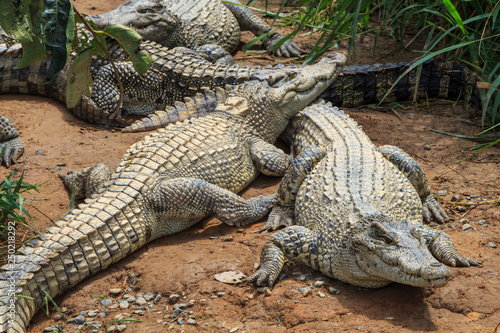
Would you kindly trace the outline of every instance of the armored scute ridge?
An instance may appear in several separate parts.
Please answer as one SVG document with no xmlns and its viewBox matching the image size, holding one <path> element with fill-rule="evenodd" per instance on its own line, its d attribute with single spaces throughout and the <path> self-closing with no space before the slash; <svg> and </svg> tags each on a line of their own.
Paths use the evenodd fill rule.
<svg viewBox="0 0 500 333">
<path fill-rule="evenodd" d="M 85 203 L 46 230 L 41 238 L 27 243 L 15 257 L 14 264 L 3 266 L 0 270 L 0 332 L 25 332 L 30 320 L 47 295 L 53 298 L 63 293 L 89 276 L 108 267 L 154 239 L 186 229 L 208 215 L 212 215 L 231 225 L 243 225 L 256 221 L 268 213 L 276 199 L 275 195 L 244 200 L 235 194 L 246 186 L 261 172 L 270 175 L 283 175 L 289 163 L 289 157 L 272 144 L 287 125 L 289 119 L 317 97 L 335 78 L 345 60 L 343 56 L 331 55 L 315 65 L 289 70 L 286 75 L 274 82 L 254 80 L 234 87 L 217 88 L 215 110 L 205 117 L 188 120 L 167 126 L 147 136 L 141 141 L 131 146 L 111 176 L 104 166 L 100 165 L 64 176 L 65 183 L 71 184 L 81 196 L 91 196 Z"/>
<path fill-rule="evenodd" d="M 418 164 L 398 147 L 386 146 L 377 149 L 357 124 L 347 115 L 329 103 L 321 101 L 306 108 L 292 119 L 285 136 L 290 140 L 293 149 L 298 155 L 280 186 L 278 202 L 270 215 L 265 229 L 275 229 L 281 225 L 287 226 L 271 236 L 262 250 L 261 267 L 247 280 L 262 284 L 274 285 L 286 258 L 303 262 L 329 276 L 354 285 L 371 288 L 381 287 L 393 282 L 422 287 L 427 286 L 441 286 L 446 284 L 451 275 L 450 271 L 444 264 L 451 266 L 463 266 L 478 265 L 477 261 L 465 257 L 458 252 L 450 238 L 443 232 L 424 225 L 423 220 L 432 217 L 442 223 L 447 218 L 445 213 L 431 194 L 425 175 Z"/>
</svg>

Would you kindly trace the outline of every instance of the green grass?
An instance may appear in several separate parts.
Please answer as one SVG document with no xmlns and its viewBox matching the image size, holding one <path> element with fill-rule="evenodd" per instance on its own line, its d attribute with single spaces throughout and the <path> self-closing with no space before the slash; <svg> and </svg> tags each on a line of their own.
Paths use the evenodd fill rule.
<svg viewBox="0 0 500 333">
<path fill-rule="evenodd" d="M 413 46 L 417 40 L 424 40 L 425 44 L 412 66 L 413 69 L 423 63 L 426 59 L 438 57 L 463 63 L 475 71 L 484 82 L 480 90 L 482 102 L 482 124 L 486 129 L 479 136 L 489 135 L 491 139 L 488 146 L 498 144 L 498 126 L 500 122 L 500 39 L 500 2 L 489 0 L 461 0 L 457 1 L 443 0 L 439 1 L 423 0 L 395 1 L 339 0 L 335 2 L 324 0 L 311 0 L 293 1 L 295 9 L 285 17 L 281 12 L 285 6 L 291 6 L 292 2 L 285 0 L 277 12 L 272 13 L 267 10 L 268 0 L 265 4 L 266 10 L 261 11 L 274 18 L 273 23 L 278 28 L 284 25 L 294 25 L 295 30 L 285 38 L 292 38 L 306 29 L 322 31 L 321 37 L 311 49 L 305 61 L 307 63 L 314 61 L 333 46 L 344 40 L 348 40 L 348 51 L 351 58 L 356 59 L 356 38 L 363 34 L 372 34 L 374 38 L 373 57 L 380 37 L 389 37 L 395 40 L 400 46 L 401 51 Z"/>
</svg>

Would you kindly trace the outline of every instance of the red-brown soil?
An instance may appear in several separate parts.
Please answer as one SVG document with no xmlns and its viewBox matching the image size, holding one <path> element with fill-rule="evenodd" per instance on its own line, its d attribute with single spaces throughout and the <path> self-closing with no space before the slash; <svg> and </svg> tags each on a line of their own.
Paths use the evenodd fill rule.
<svg viewBox="0 0 500 333">
<path fill-rule="evenodd" d="M 139 319 L 143 322 L 124 322 L 127 326 L 126 332 L 162 332 L 166 330 L 193 332 L 202 331 L 227 332 L 238 327 L 238 332 L 335 332 L 339 331 L 384 332 L 434 331 L 441 332 L 500 332 L 500 205 L 489 203 L 500 198 L 499 148 L 492 148 L 469 160 L 456 163 L 472 154 L 463 148 L 473 145 L 468 141 L 435 133 L 431 129 L 470 135 L 480 131 L 480 111 L 444 101 L 430 101 L 429 105 L 379 109 L 359 108 L 346 111 L 359 122 L 376 145 L 392 144 L 404 149 L 422 165 L 434 191 L 446 190 L 446 194 L 436 196 L 453 220 L 444 225 L 432 225 L 447 232 L 464 255 L 483 261 L 482 267 L 452 268 L 453 277 L 446 287 L 435 289 L 424 289 L 395 284 L 376 290 L 357 288 L 326 277 L 322 286 L 312 288 L 312 292 L 305 296 L 299 290 L 322 278 L 322 274 L 301 264 L 286 264 L 284 271 L 286 277 L 274 287 L 270 295 L 260 293 L 251 285 L 230 285 L 215 281 L 214 274 L 237 269 L 249 276 L 268 235 L 250 233 L 263 223 L 240 229 L 227 226 L 216 219 L 210 218 L 179 234 L 154 241 L 122 261 L 82 283 L 54 301 L 66 311 L 64 320 L 55 320 L 57 313 L 53 308 L 48 316 L 40 311 L 32 321 L 29 331 L 39 333 L 49 326 L 56 326 L 86 310 L 103 310 L 100 295 L 114 300 L 122 298 L 109 296 L 109 289 L 122 288 L 124 294 L 159 293 L 164 297 L 151 309 L 135 315 L 132 303 L 127 310 L 113 309 L 103 318 L 86 318 L 106 324 L 119 314 L 128 313 L 123 317 Z M 33 227 L 41 231 L 68 210 L 69 197 L 57 175 L 103 162 L 112 167 L 116 166 L 129 146 L 143 137 L 142 133 L 126 134 L 85 123 L 68 112 L 64 106 L 47 98 L 8 95 L 0 97 L 1 114 L 13 118 L 27 149 L 15 168 L 25 171 L 25 180 L 31 183 L 44 183 L 29 210 L 37 224 Z M 244 198 L 275 192 L 280 180 L 262 176 L 242 194 Z M 188 308 L 196 321 L 196 325 L 187 324 L 188 317 L 169 317 L 173 312 L 173 305 L 166 301 L 173 294 L 180 294 L 182 304 L 194 299 L 194 305 Z M 122 1 L 96 4 L 89 0 L 79 0 L 74 3 L 81 11 L 92 14 L 111 9 Z M 396 46 L 388 42 L 377 54 L 377 61 L 399 60 Z M 265 55 L 250 56 L 237 53 L 238 63 L 263 64 L 273 63 L 272 57 Z M 359 45 L 357 63 L 371 62 L 370 41 L 366 40 Z M 299 45 L 307 48 L 310 38 L 306 36 L 299 39 Z M 0 170 L 0 179 L 4 178 L 13 168 Z M 309 281 L 297 279 L 301 274 L 308 274 Z M 415 54 L 405 53 L 402 58 L 411 59 Z M 73 331 L 74 324 L 66 324 L 66 330 Z M 128 291 L 133 279 L 141 279 Z M 460 195 L 460 202 L 451 200 L 454 195 Z M 177 318 L 184 318 L 184 327 L 177 322 Z M 83 326 L 82 332 L 90 332 L 90 328 Z M 243 38 L 248 41 L 252 38 L 246 33 Z M 463 230 L 464 224 L 470 224 L 470 229 Z"/>
</svg>

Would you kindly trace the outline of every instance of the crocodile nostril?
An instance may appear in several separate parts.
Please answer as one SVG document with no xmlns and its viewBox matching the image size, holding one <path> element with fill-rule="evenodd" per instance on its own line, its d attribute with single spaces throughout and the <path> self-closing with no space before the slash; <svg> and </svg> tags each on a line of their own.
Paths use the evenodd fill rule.
<svg viewBox="0 0 500 333">
<path fill-rule="evenodd" d="M 441 267 L 442 265 L 442 264 L 438 262 L 434 262 L 430 264 L 430 266 L 435 267 Z"/>
</svg>

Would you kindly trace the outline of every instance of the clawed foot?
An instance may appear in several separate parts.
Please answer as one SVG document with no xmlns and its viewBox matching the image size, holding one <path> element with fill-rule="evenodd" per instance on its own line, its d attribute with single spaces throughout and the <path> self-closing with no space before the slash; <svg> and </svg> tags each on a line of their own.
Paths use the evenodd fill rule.
<svg viewBox="0 0 500 333">
<path fill-rule="evenodd" d="M 4 164 L 8 168 L 11 164 L 15 164 L 24 151 L 24 146 L 22 142 L 18 137 L 13 139 L 9 140 L 0 143 L 0 164 Z"/>
<path fill-rule="evenodd" d="M 443 233 L 439 233 L 439 234 L 434 240 L 431 244 L 431 251 L 436 258 L 443 263 L 449 266 L 456 267 L 462 267 L 477 266 L 481 264 L 481 262 L 467 257 L 459 253 L 449 236 Z"/>
<path fill-rule="evenodd" d="M 270 54 L 274 54 L 280 57 L 299 57 L 307 52 L 300 48 L 294 43 L 289 40 L 285 41 L 277 50 L 273 51 L 273 46 L 277 44 L 284 37 L 278 34 L 274 34 L 276 35 L 271 36 L 267 46 L 267 52 Z"/>
<path fill-rule="evenodd" d="M 284 227 L 293 225 L 294 221 L 294 205 L 288 206 L 275 205 L 269 215 L 268 220 L 264 226 L 258 230 L 251 232 L 254 233 L 260 233 L 272 230 L 272 231 L 276 230 L 282 226 Z"/>
<path fill-rule="evenodd" d="M 430 222 L 431 218 L 432 218 L 441 224 L 445 223 L 448 219 L 447 215 L 440 205 L 432 195 L 428 195 L 422 202 L 423 210 L 423 218 L 425 222 Z"/>
</svg>

